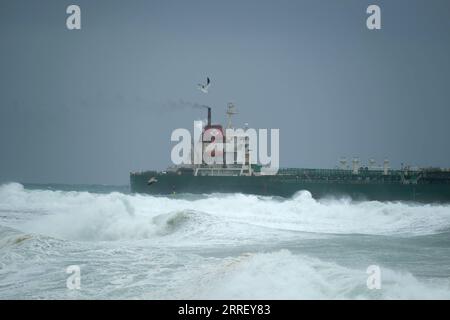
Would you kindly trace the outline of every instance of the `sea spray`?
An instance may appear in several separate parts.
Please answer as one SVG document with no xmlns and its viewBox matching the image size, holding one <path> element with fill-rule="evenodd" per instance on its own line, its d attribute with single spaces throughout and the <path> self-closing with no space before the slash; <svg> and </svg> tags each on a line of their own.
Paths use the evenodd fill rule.
<svg viewBox="0 0 450 320">
<path fill-rule="evenodd" d="M 89 191 L 78 191 L 75 185 L 71 191 L 36 189 L 31 190 L 18 183 L 0 185 L 0 298 L 63 298 L 71 299 L 108 298 L 128 299 L 145 298 L 162 299 L 175 298 L 312 299 L 377 299 L 450 298 L 450 286 L 447 280 L 450 275 L 450 207 L 446 205 L 427 205 L 397 202 L 354 202 L 349 199 L 326 199 L 317 201 L 306 191 L 300 191 L 290 199 L 238 194 L 184 195 L 164 197 L 125 194 L 120 192 L 97 193 L 94 185 Z M 82 288 L 75 293 L 67 289 L 65 269 L 73 265 L 80 267 Z M 366 285 L 367 269 L 372 264 L 381 269 L 381 290 L 370 290 Z"/>
</svg>

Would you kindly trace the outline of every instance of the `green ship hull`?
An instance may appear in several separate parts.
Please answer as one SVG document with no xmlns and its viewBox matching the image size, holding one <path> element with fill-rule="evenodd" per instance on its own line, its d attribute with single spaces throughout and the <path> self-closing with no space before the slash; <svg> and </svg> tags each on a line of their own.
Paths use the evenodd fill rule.
<svg viewBox="0 0 450 320">
<path fill-rule="evenodd" d="M 130 174 L 130 184 L 132 192 L 158 195 L 164 195 L 186 193 L 191 194 L 238 193 L 269 196 L 290 197 L 296 193 L 303 190 L 309 191 L 315 199 L 331 197 L 339 198 L 348 197 L 354 200 L 411 201 L 430 203 L 439 202 L 450 202 L 450 169 L 435 168 L 413 169 L 409 166 L 402 166 L 401 170 L 391 170 L 387 158 L 383 163 L 383 167 L 377 167 L 372 158 L 369 166 L 363 167 L 359 165 L 359 159 L 353 159 L 351 170 L 347 165 L 346 159 L 341 159 L 341 169 L 282 168 L 274 175 L 267 175 L 267 168 L 253 162 L 256 158 L 250 152 L 250 135 L 240 135 L 226 132 L 221 125 L 214 125 L 211 121 L 211 107 L 204 106 L 208 110 L 207 123 L 202 129 L 202 134 L 198 141 L 203 156 L 198 164 L 192 151 L 190 164 L 178 165 L 161 172 L 154 171 L 136 172 Z M 215 132 L 214 141 L 216 136 L 224 141 L 230 142 L 238 138 L 241 143 L 240 150 L 244 152 L 244 159 L 238 160 L 239 151 L 236 145 L 231 150 L 225 149 L 210 151 L 209 157 L 205 157 L 209 146 L 212 142 L 211 132 Z M 231 116 L 236 114 L 233 104 L 229 104 L 227 112 L 229 119 L 227 128 L 231 128 Z M 210 164 L 207 160 L 214 156 L 217 161 Z"/>
<path fill-rule="evenodd" d="M 199 194 L 222 193 L 239 193 L 271 196 L 290 197 L 299 191 L 306 190 L 310 192 L 313 198 L 336 198 L 349 197 L 353 200 L 402 201 L 412 201 L 429 203 L 438 202 L 450 202 L 450 181 L 448 173 L 424 173 L 406 176 L 403 171 L 393 172 L 386 176 L 379 172 L 363 172 L 357 175 L 353 175 L 345 170 L 296 169 L 296 172 L 285 171 L 273 176 L 198 176 L 177 172 L 162 172 L 150 171 L 130 174 L 130 184 L 132 192 L 159 195 L 165 195 L 183 193 Z"/>
</svg>

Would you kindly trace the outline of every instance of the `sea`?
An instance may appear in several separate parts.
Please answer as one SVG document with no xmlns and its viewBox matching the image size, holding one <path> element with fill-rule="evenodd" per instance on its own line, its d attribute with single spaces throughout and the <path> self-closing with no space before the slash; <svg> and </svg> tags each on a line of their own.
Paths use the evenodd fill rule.
<svg viewBox="0 0 450 320">
<path fill-rule="evenodd" d="M 367 201 L 358 203 L 349 198 L 313 199 L 307 190 L 299 190 L 292 198 L 284 198 L 237 194 L 221 194 L 156 196 L 131 194 L 128 186 L 82 185 L 41 185 L 9 183 L 0 185 L 0 299 L 450 299 L 450 205 Z"/>
</svg>

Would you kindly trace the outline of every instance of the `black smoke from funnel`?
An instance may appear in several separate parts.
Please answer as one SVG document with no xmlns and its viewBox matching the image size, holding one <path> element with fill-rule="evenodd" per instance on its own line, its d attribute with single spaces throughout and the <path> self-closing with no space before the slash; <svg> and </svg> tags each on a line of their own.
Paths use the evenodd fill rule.
<svg viewBox="0 0 450 320">
<path fill-rule="evenodd" d="M 165 104 L 165 107 L 168 109 L 178 110 L 183 109 L 189 109 L 187 108 L 196 109 L 201 109 L 208 108 L 208 106 L 204 105 L 194 102 L 185 101 L 181 99 L 178 101 L 170 101 Z"/>
<path fill-rule="evenodd" d="M 177 110 L 185 109 L 189 108 L 194 109 L 207 109 L 207 126 L 211 126 L 212 121 L 211 120 L 212 116 L 211 113 L 211 107 L 197 103 L 193 102 L 185 101 L 181 99 L 178 102 L 174 101 L 170 101 L 166 104 L 164 105 L 165 109 L 170 109 L 174 111 Z"/>
</svg>

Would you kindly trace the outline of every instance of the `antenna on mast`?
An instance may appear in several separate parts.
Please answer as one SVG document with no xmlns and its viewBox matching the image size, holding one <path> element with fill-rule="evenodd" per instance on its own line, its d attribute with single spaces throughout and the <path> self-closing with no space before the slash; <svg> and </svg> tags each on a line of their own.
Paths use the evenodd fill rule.
<svg viewBox="0 0 450 320">
<path fill-rule="evenodd" d="M 229 104 L 228 102 L 227 108 L 226 115 L 227 113 L 228 121 L 227 128 L 232 128 L 231 121 L 231 117 L 236 114 L 238 113 L 235 109 L 235 107 L 233 103 L 231 101 Z"/>
<path fill-rule="evenodd" d="M 347 168 L 347 159 L 345 157 L 341 157 L 339 161 L 341 166 L 341 169 L 346 170 Z"/>
</svg>

